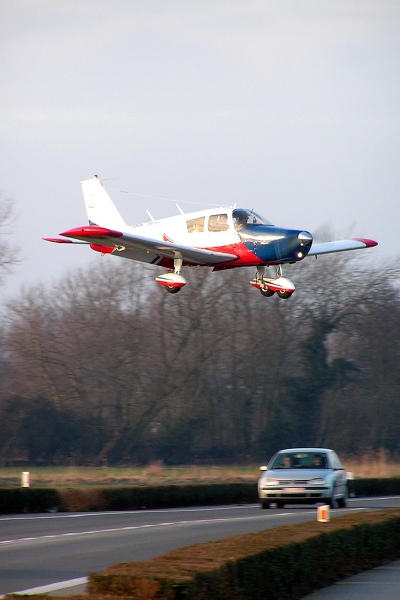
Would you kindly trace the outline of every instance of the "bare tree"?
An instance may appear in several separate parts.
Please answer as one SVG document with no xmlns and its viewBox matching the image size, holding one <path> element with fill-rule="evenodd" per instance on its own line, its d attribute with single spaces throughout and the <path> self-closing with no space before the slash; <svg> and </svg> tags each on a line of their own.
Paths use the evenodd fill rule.
<svg viewBox="0 0 400 600">
<path fill-rule="evenodd" d="M 0 191 L 0 282 L 1 282 L 5 274 L 10 271 L 12 267 L 18 260 L 18 249 L 6 238 L 10 235 L 15 218 L 14 202 Z"/>
<path fill-rule="evenodd" d="M 247 284 L 251 276 L 248 269 L 212 273 L 208 268 L 188 269 L 188 286 L 177 296 L 170 296 L 152 282 L 154 274 L 145 267 L 128 261 L 102 261 L 99 267 L 74 271 L 54 288 L 32 287 L 8 305 L 4 344 L 8 352 L 7 368 L 3 372 L 2 390 L 28 402 L 41 395 L 61 414 L 70 414 L 89 426 L 91 445 L 88 455 L 91 461 L 148 460 L 153 457 L 185 462 L 195 459 L 249 460 L 295 442 L 300 445 L 307 440 L 354 448 L 355 433 L 363 429 L 370 446 L 399 433 L 384 416 L 394 423 L 400 389 L 398 378 L 400 311 L 398 294 L 388 274 L 372 268 L 365 255 L 359 261 L 348 256 L 304 262 L 296 268 L 297 293 L 289 300 L 263 297 Z"/>
</svg>

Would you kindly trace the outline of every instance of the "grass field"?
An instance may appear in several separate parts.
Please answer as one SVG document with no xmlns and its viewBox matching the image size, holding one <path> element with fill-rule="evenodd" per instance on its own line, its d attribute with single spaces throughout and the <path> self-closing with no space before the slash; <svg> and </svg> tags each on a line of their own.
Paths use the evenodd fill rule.
<svg viewBox="0 0 400 600">
<path fill-rule="evenodd" d="M 61 487 L 101 485 L 137 485 L 141 486 L 169 484 L 186 484 L 232 482 L 256 482 L 260 474 L 259 465 L 245 466 L 214 466 L 210 465 L 178 466 L 174 467 L 164 466 L 160 463 L 154 463 L 144 467 L 28 467 L 8 467 L 0 468 L 0 487 L 15 487 L 21 485 L 21 471 L 30 471 L 31 486 L 38 487 Z M 353 472 L 355 477 L 400 477 L 400 462 L 391 460 L 384 451 L 376 453 L 367 453 L 359 457 L 343 460 L 346 470 Z"/>
<path fill-rule="evenodd" d="M 12 467 L 0 468 L 0 487 L 13 487 L 21 484 L 21 471 L 29 471 L 31 484 L 36 487 L 40 486 L 53 487 L 103 485 L 137 485 L 141 486 L 169 484 L 185 484 L 235 482 L 255 482 L 259 475 L 258 466 L 182 466 L 171 467 L 165 466 L 158 463 L 154 463 L 144 467 L 28 467 Z"/>
</svg>

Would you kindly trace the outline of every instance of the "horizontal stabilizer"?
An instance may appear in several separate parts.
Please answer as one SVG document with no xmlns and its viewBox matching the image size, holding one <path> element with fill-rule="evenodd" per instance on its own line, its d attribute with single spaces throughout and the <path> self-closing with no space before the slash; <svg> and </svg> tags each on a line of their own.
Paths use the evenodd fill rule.
<svg viewBox="0 0 400 600">
<path fill-rule="evenodd" d="M 50 238 L 46 237 L 41 239 L 43 239 L 43 240 L 56 243 L 72 243 L 81 244 L 85 244 L 88 242 L 80 242 L 73 240 L 58 238 Z"/>
</svg>

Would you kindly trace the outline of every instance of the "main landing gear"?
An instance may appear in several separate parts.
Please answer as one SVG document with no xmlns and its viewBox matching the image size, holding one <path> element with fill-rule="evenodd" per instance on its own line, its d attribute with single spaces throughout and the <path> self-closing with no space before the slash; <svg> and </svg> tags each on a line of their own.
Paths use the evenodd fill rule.
<svg viewBox="0 0 400 600">
<path fill-rule="evenodd" d="M 249 283 L 254 287 L 260 290 L 261 294 L 266 297 L 271 297 L 275 292 L 281 299 L 286 299 L 290 297 L 295 290 L 295 287 L 293 283 L 290 279 L 283 277 L 282 272 L 282 266 L 278 265 L 276 273 L 278 278 L 272 278 L 264 277 L 264 266 L 257 267 L 256 277 Z"/>
<path fill-rule="evenodd" d="M 174 269 L 163 274 L 155 278 L 156 282 L 161 285 L 164 286 L 167 292 L 174 294 L 178 293 L 181 289 L 187 283 L 183 276 L 180 273 L 182 267 L 183 259 L 178 257 L 174 258 Z"/>
</svg>

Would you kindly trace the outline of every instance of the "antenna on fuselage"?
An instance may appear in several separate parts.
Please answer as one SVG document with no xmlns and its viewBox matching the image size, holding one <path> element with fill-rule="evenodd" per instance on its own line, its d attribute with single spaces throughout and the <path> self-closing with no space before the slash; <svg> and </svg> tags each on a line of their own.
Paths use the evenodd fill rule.
<svg viewBox="0 0 400 600">
<path fill-rule="evenodd" d="M 185 214 L 183 210 L 182 210 L 178 204 L 177 202 L 176 205 L 180 213 L 183 215 Z"/>
<path fill-rule="evenodd" d="M 146 211 L 152 222 L 155 222 L 155 219 L 154 218 L 148 210 L 146 208 Z"/>
</svg>

